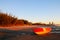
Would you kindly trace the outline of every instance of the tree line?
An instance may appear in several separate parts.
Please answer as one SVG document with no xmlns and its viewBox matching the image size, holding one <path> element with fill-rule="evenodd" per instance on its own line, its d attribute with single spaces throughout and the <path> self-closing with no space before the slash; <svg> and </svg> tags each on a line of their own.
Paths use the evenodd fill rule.
<svg viewBox="0 0 60 40">
<path fill-rule="evenodd" d="M 10 15 L 9 15 L 6 13 L 1 13 L 0 11 L 0 26 L 3 25 L 1 26 L 6 25 L 31 25 L 31 22 L 26 21 L 28 20 L 19 19 Z"/>
<path fill-rule="evenodd" d="M 26 20 L 22 19 L 18 19 L 17 17 L 10 15 L 9 14 L 0 12 L 0 26 L 4 26 L 11 25 L 45 25 L 47 24 L 35 23 L 29 22 Z"/>
</svg>

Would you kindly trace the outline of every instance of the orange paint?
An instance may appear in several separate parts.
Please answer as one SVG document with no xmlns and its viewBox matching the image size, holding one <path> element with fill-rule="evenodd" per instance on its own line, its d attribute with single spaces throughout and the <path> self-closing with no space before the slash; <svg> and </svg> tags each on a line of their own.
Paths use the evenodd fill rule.
<svg viewBox="0 0 60 40">
<path fill-rule="evenodd" d="M 51 30 L 51 28 L 49 27 L 45 28 L 36 28 L 33 30 L 36 34 L 40 35 L 41 34 L 45 34 L 50 32 Z"/>
<path fill-rule="evenodd" d="M 45 31 L 41 28 L 38 28 L 34 29 L 34 32 L 40 32 Z"/>
</svg>

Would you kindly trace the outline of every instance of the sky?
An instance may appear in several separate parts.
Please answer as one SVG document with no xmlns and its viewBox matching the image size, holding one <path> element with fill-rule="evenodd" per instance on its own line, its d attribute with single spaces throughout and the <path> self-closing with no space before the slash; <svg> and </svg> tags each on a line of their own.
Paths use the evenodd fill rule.
<svg viewBox="0 0 60 40">
<path fill-rule="evenodd" d="M 29 21 L 32 22 L 40 22 L 45 23 L 54 22 L 56 24 L 60 24 L 60 0 L 0 0 L 0 12 L 4 12 L 9 13 L 9 14 L 14 16 L 20 19 L 24 19 Z"/>
</svg>

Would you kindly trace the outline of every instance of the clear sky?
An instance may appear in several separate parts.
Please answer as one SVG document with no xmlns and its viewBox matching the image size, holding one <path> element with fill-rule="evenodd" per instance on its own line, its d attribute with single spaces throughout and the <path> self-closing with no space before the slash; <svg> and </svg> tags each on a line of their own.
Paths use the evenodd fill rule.
<svg viewBox="0 0 60 40">
<path fill-rule="evenodd" d="M 60 24 L 60 0 L 0 0 L 0 11 L 6 12 L 11 14 L 12 15 L 13 15 L 19 18 L 20 19 L 24 19 L 28 20 L 32 22 L 41 22 L 45 23 L 52 22 L 52 21 L 57 24 Z"/>
</svg>

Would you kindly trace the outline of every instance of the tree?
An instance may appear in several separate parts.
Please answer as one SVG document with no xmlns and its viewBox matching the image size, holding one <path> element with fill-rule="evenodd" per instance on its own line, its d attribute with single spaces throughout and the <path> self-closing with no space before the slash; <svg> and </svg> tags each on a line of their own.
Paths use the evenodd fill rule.
<svg viewBox="0 0 60 40">
<path fill-rule="evenodd" d="M 12 16 L 5 13 L 1 13 L 0 11 L 0 26 L 4 26 L 11 25 L 31 25 L 33 23 L 26 21 L 28 20 L 18 19 L 17 18 Z"/>
<path fill-rule="evenodd" d="M 0 25 L 6 25 L 14 23 L 12 22 L 16 23 L 14 21 L 18 19 L 16 18 L 11 16 L 6 14 L 7 13 L 0 13 Z"/>
</svg>

